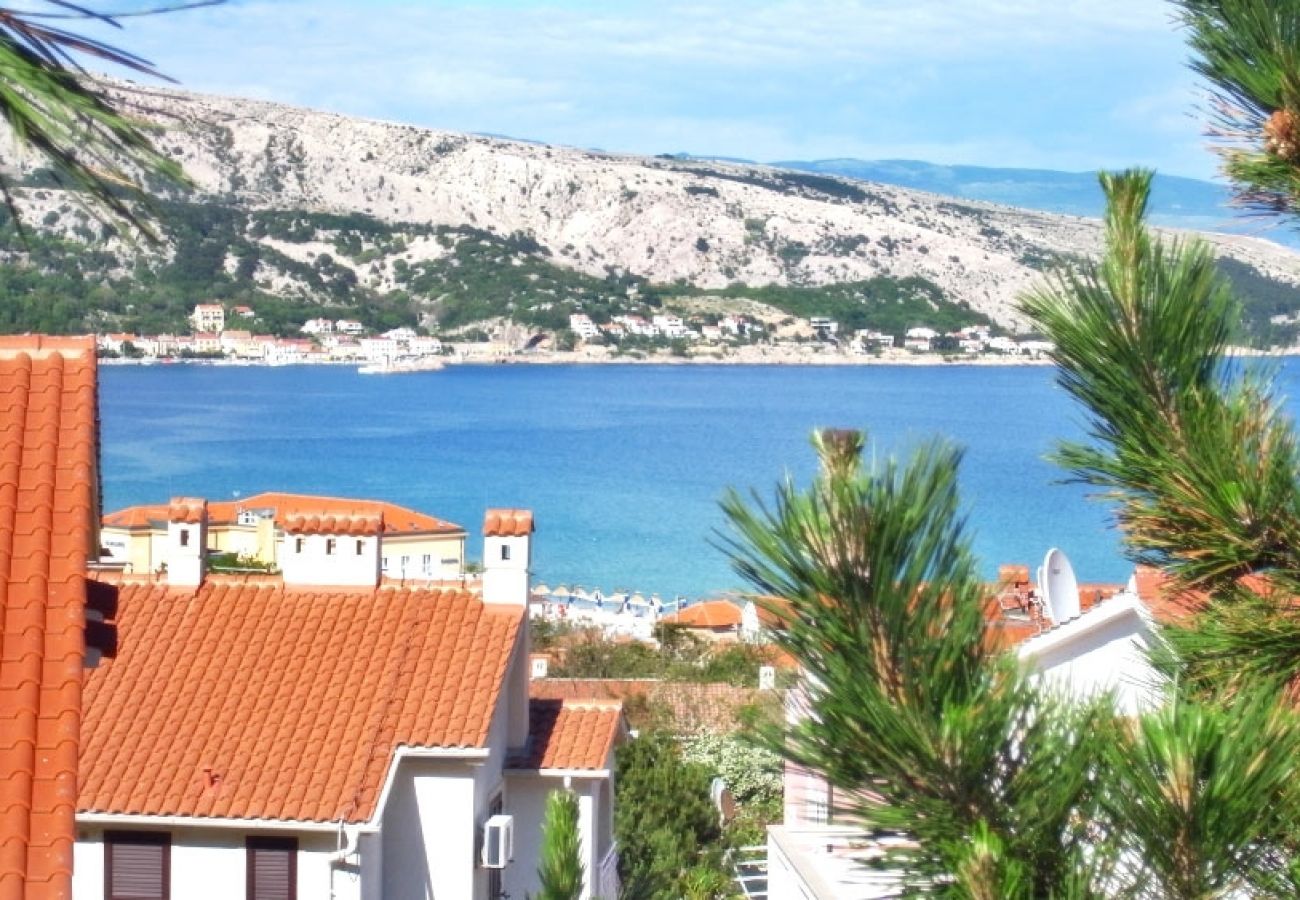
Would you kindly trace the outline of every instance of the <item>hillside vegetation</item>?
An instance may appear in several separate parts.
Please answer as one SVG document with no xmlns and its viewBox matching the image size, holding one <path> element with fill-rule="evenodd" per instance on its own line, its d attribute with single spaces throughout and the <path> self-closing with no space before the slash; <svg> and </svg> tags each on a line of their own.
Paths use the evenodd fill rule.
<svg viewBox="0 0 1300 900">
<path fill-rule="evenodd" d="M 647 314 L 686 298 L 750 299 L 792 316 L 830 315 L 849 328 L 876 328 L 893 334 L 920 323 L 942 328 L 987 321 L 1012 329 L 1025 326 L 1014 314 L 1014 298 L 1053 267 L 1096 252 L 1097 223 L 811 173 L 677 158 L 628 157 L 367 121 L 255 101 L 120 86 L 173 123 L 160 143 L 194 177 L 195 193 L 160 202 L 165 245 L 155 250 L 128 243 L 88 218 L 37 169 L 28 169 L 17 201 L 33 233 L 27 244 L 0 218 L 1 329 L 178 331 L 195 302 L 218 300 L 254 307 L 262 330 L 290 334 L 307 317 L 347 315 L 377 329 L 409 324 L 447 333 L 506 318 L 540 331 L 560 329 L 577 309 L 599 322 L 619 313 Z M 1287 328 L 1267 321 L 1300 310 L 1300 258 L 1262 240 L 1214 237 L 1229 272 L 1248 294 L 1248 331 L 1258 340 L 1286 338 Z"/>
</svg>

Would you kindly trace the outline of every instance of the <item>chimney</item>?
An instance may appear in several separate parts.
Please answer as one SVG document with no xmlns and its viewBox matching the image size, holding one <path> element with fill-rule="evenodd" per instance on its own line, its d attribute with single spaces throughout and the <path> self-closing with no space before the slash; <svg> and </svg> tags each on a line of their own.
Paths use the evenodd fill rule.
<svg viewBox="0 0 1300 900">
<path fill-rule="evenodd" d="M 346 515 L 317 515 L 304 513 L 285 516 L 283 534 L 277 559 L 285 585 L 374 587 L 380 583 L 381 547 L 384 521 L 381 513 L 365 513 Z"/>
<path fill-rule="evenodd" d="M 513 509 L 489 509 L 485 514 L 482 595 L 485 603 L 506 604 L 527 608 L 529 596 L 531 565 L 531 535 L 534 530 L 532 511 Z"/>
<path fill-rule="evenodd" d="M 168 535 L 166 559 L 168 583 L 179 586 L 197 587 L 202 584 L 205 575 L 207 532 L 208 523 L 206 501 L 200 498 L 172 498 L 168 510 Z"/>
</svg>

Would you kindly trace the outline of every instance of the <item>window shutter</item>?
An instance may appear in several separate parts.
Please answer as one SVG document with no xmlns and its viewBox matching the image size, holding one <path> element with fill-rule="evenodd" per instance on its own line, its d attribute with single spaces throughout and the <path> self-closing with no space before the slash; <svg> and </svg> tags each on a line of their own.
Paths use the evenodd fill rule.
<svg viewBox="0 0 1300 900">
<path fill-rule="evenodd" d="M 296 900 L 296 863 L 297 839 L 261 839 L 249 838 L 247 844 L 248 876 L 248 900 Z"/>
<path fill-rule="evenodd" d="M 130 833 L 110 833 L 105 836 L 108 856 L 106 870 L 108 900 L 168 900 L 168 866 L 169 836 L 164 834 Z"/>
</svg>

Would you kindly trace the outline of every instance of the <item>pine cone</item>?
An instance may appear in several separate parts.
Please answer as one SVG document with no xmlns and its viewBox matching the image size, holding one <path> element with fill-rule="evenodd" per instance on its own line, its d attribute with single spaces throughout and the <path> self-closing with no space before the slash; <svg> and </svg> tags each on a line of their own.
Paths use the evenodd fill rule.
<svg viewBox="0 0 1300 900">
<path fill-rule="evenodd" d="M 1285 109 L 1280 109 L 1273 112 L 1264 125 L 1264 151 L 1287 162 L 1300 162 L 1300 122 L 1293 113 Z"/>
</svg>

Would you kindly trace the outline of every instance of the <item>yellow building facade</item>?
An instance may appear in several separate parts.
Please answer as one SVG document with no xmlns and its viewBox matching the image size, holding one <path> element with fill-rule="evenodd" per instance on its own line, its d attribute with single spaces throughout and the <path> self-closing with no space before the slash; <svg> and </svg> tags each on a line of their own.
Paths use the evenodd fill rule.
<svg viewBox="0 0 1300 900">
<path fill-rule="evenodd" d="M 284 527 L 288 518 L 326 520 L 332 517 L 379 517 L 382 523 L 379 548 L 382 575 L 393 580 L 444 581 L 460 579 L 464 574 L 466 531 L 459 525 L 388 502 L 271 492 L 232 501 L 207 503 L 207 554 L 230 554 L 254 566 L 280 568 L 288 539 Z M 163 570 L 167 552 L 167 503 L 129 507 L 103 516 L 101 533 L 102 563 L 134 573 L 156 573 Z"/>
</svg>

